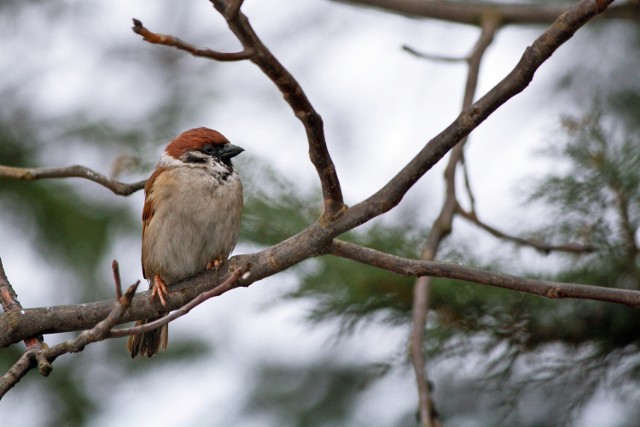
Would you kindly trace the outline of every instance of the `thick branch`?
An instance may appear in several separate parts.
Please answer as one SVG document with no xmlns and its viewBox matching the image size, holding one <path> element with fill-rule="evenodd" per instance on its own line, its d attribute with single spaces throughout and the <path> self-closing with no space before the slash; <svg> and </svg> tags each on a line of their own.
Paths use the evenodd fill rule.
<svg viewBox="0 0 640 427">
<path fill-rule="evenodd" d="M 20 380 L 33 366 L 32 361 L 33 359 L 53 361 L 62 354 L 82 351 L 86 345 L 104 339 L 108 336 L 109 332 L 119 321 L 128 308 L 139 282 L 128 288 L 127 292 L 121 297 L 112 302 L 112 307 L 106 317 L 95 325 L 92 329 L 83 331 L 74 339 L 68 340 L 50 348 L 28 349 L 21 357 L 0 379 L 0 398 Z M 120 296 L 121 292 L 119 288 L 117 294 Z M 119 286 L 118 280 L 115 286 Z"/>
<path fill-rule="evenodd" d="M 325 228 L 313 224 L 303 231 L 282 242 L 256 254 L 235 256 L 221 266 L 218 272 L 212 270 L 190 278 L 171 286 L 166 308 L 156 299 L 151 300 L 149 291 L 135 294 L 128 311 L 120 318 L 120 323 L 162 316 L 167 311 L 179 309 L 202 293 L 215 288 L 229 277 L 228 269 L 234 271 L 246 265 L 251 264 L 251 274 L 249 278 L 241 278 L 238 282 L 238 286 L 245 286 L 282 271 L 306 259 L 325 253 L 331 242 L 332 237 Z M 89 329 L 106 317 L 113 306 L 113 299 L 76 305 L 57 306 L 27 309 L 0 314 L 0 347 L 4 347 L 20 341 L 25 338 L 42 334 L 57 333 Z"/>
<path fill-rule="evenodd" d="M 640 307 L 640 291 L 569 283 L 556 282 L 537 279 L 519 277 L 507 274 L 487 271 L 454 263 L 414 260 L 400 257 L 350 243 L 335 240 L 330 250 L 330 254 L 407 276 L 428 276 L 453 279 L 517 291 L 541 296 L 552 299 L 568 298 L 577 299 L 587 299 L 621 304 L 633 307 Z"/>
<path fill-rule="evenodd" d="M 129 184 L 113 179 L 111 179 L 104 175 L 86 167 L 78 165 L 58 168 L 25 168 L 6 166 L 0 165 L 0 177 L 29 181 L 41 179 L 51 179 L 75 177 L 87 179 L 103 186 L 110 190 L 117 195 L 127 196 L 143 188 L 145 184 L 145 180 Z"/>
<path fill-rule="evenodd" d="M 553 3 L 534 3 L 530 4 L 497 2 L 469 2 L 414 0 L 333 0 L 339 2 L 381 9 L 414 18 L 430 18 L 465 24 L 476 25 L 480 26 L 485 15 L 491 14 L 500 18 L 502 24 L 549 24 L 556 20 L 559 16 L 569 5 Z M 637 0 L 633 0 L 612 7 L 602 15 L 603 18 L 624 19 L 640 21 L 640 4 Z"/>
</svg>

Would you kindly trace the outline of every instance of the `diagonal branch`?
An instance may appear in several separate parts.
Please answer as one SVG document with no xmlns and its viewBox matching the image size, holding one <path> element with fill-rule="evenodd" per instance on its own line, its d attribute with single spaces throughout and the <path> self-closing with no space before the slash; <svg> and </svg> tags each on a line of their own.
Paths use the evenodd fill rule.
<svg viewBox="0 0 640 427">
<path fill-rule="evenodd" d="M 496 110 L 510 99 L 525 89 L 532 80 L 538 68 L 587 21 L 605 10 L 612 0 L 583 0 L 569 8 L 539 37 L 526 49 L 519 62 L 509 74 L 486 94 L 459 114 L 457 119 L 431 140 L 425 146 L 409 163 L 380 190 L 365 200 L 352 207 L 336 221 L 335 226 L 342 232 L 349 230 L 374 218 L 390 210 L 400 202 L 408 190 L 449 151 Z"/>
<path fill-rule="evenodd" d="M 29 181 L 43 179 L 53 179 L 74 177 L 87 179 L 101 185 L 110 190 L 117 195 L 127 196 L 143 188 L 145 184 L 146 180 L 128 184 L 108 177 L 89 168 L 79 165 L 57 168 L 25 168 L 0 165 L 0 177 Z"/>
<path fill-rule="evenodd" d="M 167 298 L 167 306 L 162 306 L 158 300 L 150 298 L 150 291 L 142 292 L 135 295 L 128 310 L 120 319 L 120 323 L 162 316 L 167 311 L 177 310 L 202 293 L 215 288 L 225 280 L 231 272 L 246 265 L 251 264 L 251 275 L 238 281 L 238 286 L 248 286 L 255 282 L 284 270 L 291 266 L 311 257 L 323 254 L 331 242 L 332 237 L 325 228 L 314 224 L 291 238 L 255 254 L 235 256 L 219 268 L 218 272 L 211 270 L 172 285 Z M 20 341 L 27 337 L 43 334 L 66 332 L 89 329 L 106 317 L 113 306 L 113 299 L 74 305 L 69 305 L 50 307 L 32 308 L 0 314 L 0 347 L 4 347 Z"/>
<path fill-rule="evenodd" d="M 309 156 L 315 167 L 321 183 L 324 201 L 323 222 L 329 222 L 340 216 L 346 209 L 338 176 L 326 144 L 323 121 L 320 115 L 314 108 L 300 85 L 290 72 L 285 68 L 263 43 L 253 29 L 247 17 L 239 11 L 233 2 L 222 0 L 211 0 L 214 6 L 227 21 L 230 30 L 234 33 L 245 49 L 253 49 L 256 53 L 250 58 L 278 88 L 298 119 L 302 122 L 305 129 L 309 146 Z"/>
<path fill-rule="evenodd" d="M 632 307 L 640 307 L 640 291 L 570 283 L 566 283 L 519 277 L 508 274 L 488 271 L 455 263 L 415 260 L 400 257 L 339 240 L 335 240 L 329 252 L 330 254 L 355 261 L 406 276 L 428 276 L 452 279 L 527 293 L 553 299 L 562 299 L 566 298 L 595 300 L 626 305 Z"/>
<path fill-rule="evenodd" d="M 141 333 L 148 332 L 172 321 L 187 314 L 192 309 L 209 299 L 220 295 L 232 289 L 240 277 L 246 280 L 249 276 L 249 265 L 246 265 L 234 271 L 219 285 L 212 289 L 201 293 L 195 298 L 183 306 L 169 314 L 158 319 L 141 325 L 128 328 L 119 329 L 110 331 L 109 336 L 111 338 L 127 336 Z"/>
<path fill-rule="evenodd" d="M 171 46 L 189 52 L 194 55 L 222 61 L 234 61 L 248 59 L 255 63 L 278 88 L 298 119 L 302 122 L 305 129 L 309 146 L 309 156 L 319 176 L 324 198 L 324 206 L 323 221 L 329 222 L 342 214 L 346 208 L 343 201 L 342 191 L 335 167 L 328 150 L 325 139 L 323 122 L 321 117 L 314 109 L 299 83 L 266 47 L 254 31 L 247 18 L 240 10 L 242 0 L 213 0 L 214 7 L 220 12 L 227 21 L 229 27 L 244 47 L 243 51 L 236 53 L 222 53 L 195 47 L 173 36 L 154 33 L 145 28 L 139 20 L 134 19 L 133 31 L 142 36 L 144 40 L 150 43 Z"/>
<path fill-rule="evenodd" d="M 527 246 L 537 250 L 545 254 L 552 252 L 561 252 L 579 254 L 593 253 L 597 248 L 593 246 L 574 243 L 554 245 L 545 243 L 534 239 L 527 239 L 505 233 L 485 223 L 479 219 L 475 212 L 470 212 L 463 209 L 458 204 L 456 212 L 464 218 L 487 232 L 496 238 L 512 242 L 518 245 Z"/>
</svg>

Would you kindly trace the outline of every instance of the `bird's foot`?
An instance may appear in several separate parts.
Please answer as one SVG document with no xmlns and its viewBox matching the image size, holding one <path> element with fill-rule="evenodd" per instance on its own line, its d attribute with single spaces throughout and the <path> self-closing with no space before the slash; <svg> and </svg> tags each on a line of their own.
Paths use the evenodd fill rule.
<svg viewBox="0 0 640 427">
<path fill-rule="evenodd" d="M 168 293 L 168 289 L 166 284 L 162 278 L 158 275 L 155 275 L 153 281 L 151 299 L 158 298 L 163 306 L 167 306 L 167 302 L 166 300 Z"/>
<path fill-rule="evenodd" d="M 217 271 L 224 260 L 221 258 L 223 257 L 219 257 L 215 258 L 208 263 L 206 267 L 207 270 L 215 269 Z"/>
</svg>

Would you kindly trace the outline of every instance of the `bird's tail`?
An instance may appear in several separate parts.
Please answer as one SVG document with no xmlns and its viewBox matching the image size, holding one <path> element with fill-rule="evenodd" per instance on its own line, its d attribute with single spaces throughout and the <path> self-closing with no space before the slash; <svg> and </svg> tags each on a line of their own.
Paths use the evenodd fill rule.
<svg viewBox="0 0 640 427">
<path fill-rule="evenodd" d="M 164 324 L 158 328 L 152 330 L 141 334 L 130 335 L 127 344 L 127 348 L 130 353 L 132 358 L 134 358 L 139 354 L 143 356 L 151 357 L 158 353 L 159 350 L 165 350 L 168 342 L 168 324 Z M 150 319 L 137 321 L 135 325 L 138 326 L 148 323 L 157 319 L 158 318 Z"/>
</svg>

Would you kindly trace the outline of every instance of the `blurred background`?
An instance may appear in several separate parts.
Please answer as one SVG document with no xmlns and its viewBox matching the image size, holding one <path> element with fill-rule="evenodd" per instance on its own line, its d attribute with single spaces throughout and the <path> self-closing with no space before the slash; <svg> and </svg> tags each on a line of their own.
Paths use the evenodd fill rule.
<svg viewBox="0 0 640 427">
<path fill-rule="evenodd" d="M 130 359 L 123 339 L 101 342 L 57 360 L 48 379 L 30 372 L 0 403 L 2 426 L 273 426 L 417 426 L 417 392 L 407 355 L 413 281 L 337 258 L 320 257 L 250 286 L 214 298 L 171 325 L 169 350 L 155 359 Z M 3 0 L 0 9 L 0 165 L 60 167 L 78 163 L 128 182 L 148 177 L 164 147 L 178 132 L 201 125 L 217 129 L 246 150 L 235 162 L 244 180 L 246 209 L 237 254 L 256 251 L 285 239 L 314 221 L 321 211 L 318 180 L 308 159 L 305 133 L 272 84 L 250 62 L 218 63 L 145 42 L 131 31 L 131 18 L 139 18 L 149 29 L 220 51 L 238 51 L 239 45 L 208 1 L 117 1 L 104 2 Z M 527 90 L 502 107 L 472 134 L 465 158 L 479 213 L 486 222 L 513 234 L 550 242 L 592 244 L 599 250 L 587 256 L 540 253 L 496 239 L 458 219 L 439 259 L 524 275 L 639 290 L 637 232 L 640 221 L 640 28 L 633 21 L 601 20 L 591 22 L 544 64 Z M 445 426 L 525 425 L 638 426 L 640 314 L 635 309 L 587 301 L 555 301 L 459 282 L 436 279 L 425 343 L 435 403 Z M 465 56 L 479 34 L 478 28 L 430 20 L 419 20 L 324 0 L 247 0 L 242 8 L 267 46 L 296 77 L 325 121 L 327 139 L 349 206 L 359 202 L 387 182 L 432 137 L 459 115 L 466 73 L 465 63 L 442 63 L 417 58 L 400 49 L 403 44 L 434 54 Z M 142 278 L 140 255 L 142 191 L 122 198 L 93 183 L 77 179 L 20 182 L 0 178 L 0 257 L 23 307 L 75 304 L 114 297 L 110 261 L 117 258 L 125 285 Z M 442 165 L 437 166 L 409 192 L 397 209 L 342 237 L 396 255 L 417 258 L 443 197 Z M 502 28 L 483 59 L 478 94 L 482 94 L 502 79 L 545 26 L 525 25 Z M 0 367 L 4 373 L 24 350 L 22 343 L 0 350 Z M 45 336 L 50 345 L 75 335 Z"/>
</svg>

